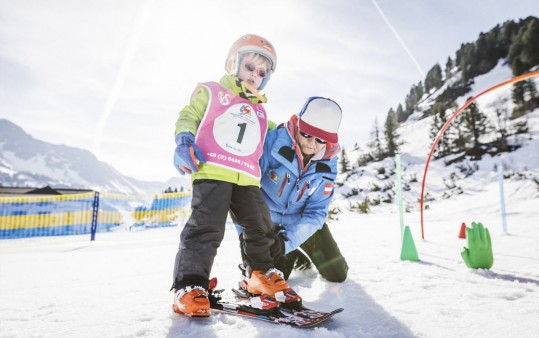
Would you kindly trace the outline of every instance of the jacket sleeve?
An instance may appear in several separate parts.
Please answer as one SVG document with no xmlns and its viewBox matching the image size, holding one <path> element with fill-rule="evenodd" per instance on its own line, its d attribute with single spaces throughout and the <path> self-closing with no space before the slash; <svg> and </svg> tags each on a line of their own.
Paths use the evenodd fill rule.
<svg viewBox="0 0 539 338">
<path fill-rule="evenodd" d="M 289 240 L 285 242 L 285 253 L 288 253 L 296 249 L 315 233 L 317 231 L 321 229 L 327 217 L 327 212 L 333 196 L 334 195 L 333 182 L 328 180 L 322 180 L 322 182 L 309 197 L 306 204 L 300 220 L 295 224 L 287 225 L 286 234 Z M 331 188 L 331 192 L 326 194 L 326 192 Z"/>
<path fill-rule="evenodd" d="M 276 129 L 272 129 L 267 132 L 264 144 L 263 154 L 262 155 L 259 162 L 260 164 L 261 171 L 262 177 L 268 169 L 269 167 L 270 160 L 271 154 L 271 150 L 274 144 L 277 137 L 278 130 Z"/>
<path fill-rule="evenodd" d="M 194 135 L 196 135 L 199 125 L 203 117 L 207 107 L 209 100 L 209 93 L 207 89 L 202 86 L 198 86 L 192 96 L 191 95 L 190 103 L 186 106 L 180 111 L 179 116 L 176 122 L 175 134 L 182 132 L 190 132 Z"/>
</svg>

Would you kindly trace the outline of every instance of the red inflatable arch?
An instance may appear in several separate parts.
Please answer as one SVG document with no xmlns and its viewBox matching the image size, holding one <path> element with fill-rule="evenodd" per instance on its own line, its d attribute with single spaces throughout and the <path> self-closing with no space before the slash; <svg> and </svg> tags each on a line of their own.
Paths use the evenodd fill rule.
<svg viewBox="0 0 539 338">
<path fill-rule="evenodd" d="M 420 211 L 421 231 L 422 239 L 425 240 L 424 233 L 424 217 L 423 213 L 424 207 L 424 194 L 426 178 L 429 164 L 432 156 L 435 150 L 437 145 L 445 131 L 451 123 L 461 112 L 478 98 L 487 93 L 497 89 L 501 87 L 528 79 L 535 76 L 539 76 L 539 71 L 534 71 L 511 79 L 496 85 L 490 88 L 471 98 L 452 115 L 446 122 L 443 126 L 435 139 L 429 154 L 424 170 L 421 192 L 420 203 Z"/>
</svg>

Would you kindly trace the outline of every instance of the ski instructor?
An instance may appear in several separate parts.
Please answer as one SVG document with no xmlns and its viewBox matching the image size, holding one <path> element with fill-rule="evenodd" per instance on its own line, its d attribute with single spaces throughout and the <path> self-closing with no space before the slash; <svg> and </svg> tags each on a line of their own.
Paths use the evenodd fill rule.
<svg viewBox="0 0 539 338">
<path fill-rule="evenodd" d="M 274 258 L 275 267 L 280 270 L 287 280 L 294 267 L 303 270 L 311 268 L 311 261 L 325 279 L 331 282 L 342 282 L 347 278 L 348 266 L 337 245 L 325 221 L 334 192 L 334 183 L 337 173 L 338 154 L 340 150 L 338 142 L 338 131 L 342 117 L 342 110 L 335 101 L 322 97 L 309 97 L 298 115 L 292 115 L 289 121 L 268 132 L 265 143 L 263 155 L 260 162 L 262 172 L 261 187 L 264 199 L 268 205 L 278 238 L 277 242 L 281 255 Z M 237 226 L 241 240 L 242 226 Z"/>
</svg>

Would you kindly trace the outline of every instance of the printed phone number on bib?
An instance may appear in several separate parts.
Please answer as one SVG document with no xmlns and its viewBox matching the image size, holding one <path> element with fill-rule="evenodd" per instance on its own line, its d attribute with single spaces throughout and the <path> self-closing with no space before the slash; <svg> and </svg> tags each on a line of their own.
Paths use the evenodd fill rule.
<svg viewBox="0 0 539 338">
<path fill-rule="evenodd" d="M 237 158 L 232 157 L 221 154 L 217 154 L 212 152 L 213 153 L 207 153 L 207 157 L 215 158 L 222 161 L 227 161 L 233 163 L 235 163 L 253 170 L 255 169 L 255 166 Z"/>
</svg>

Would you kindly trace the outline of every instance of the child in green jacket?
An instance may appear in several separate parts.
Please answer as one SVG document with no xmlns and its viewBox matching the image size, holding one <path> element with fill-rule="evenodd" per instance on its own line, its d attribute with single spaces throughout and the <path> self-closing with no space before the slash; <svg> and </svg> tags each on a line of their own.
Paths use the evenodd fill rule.
<svg viewBox="0 0 539 338">
<path fill-rule="evenodd" d="M 254 294 L 295 301 L 301 299 L 288 286 L 281 273 L 274 268 L 272 252 L 276 243 L 268 207 L 263 200 L 260 188 L 261 171 L 259 163 L 268 126 L 267 115 L 262 105 L 267 99 L 257 91 L 264 88 L 276 67 L 276 54 L 272 45 L 262 37 L 253 34 L 243 36 L 232 45 L 225 64 L 226 75 L 222 77 L 219 83 L 213 82 L 199 84 L 192 96 L 189 105 L 182 109 L 176 124 L 176 146 L 174 163 L 180 174 L 192 174 L 193 187 L 192 212 L 181 234 L 181 240 L 175 262 L 173 288 L 175 295 L 173 308 L 176 312 L 191 316 L 209 316 L 208 284 L 213 261 L 224 235 L 226 221 L 229 210 L 245 229 L 242 249 L 248 271 L 248 291 Z"/>
</svg>

